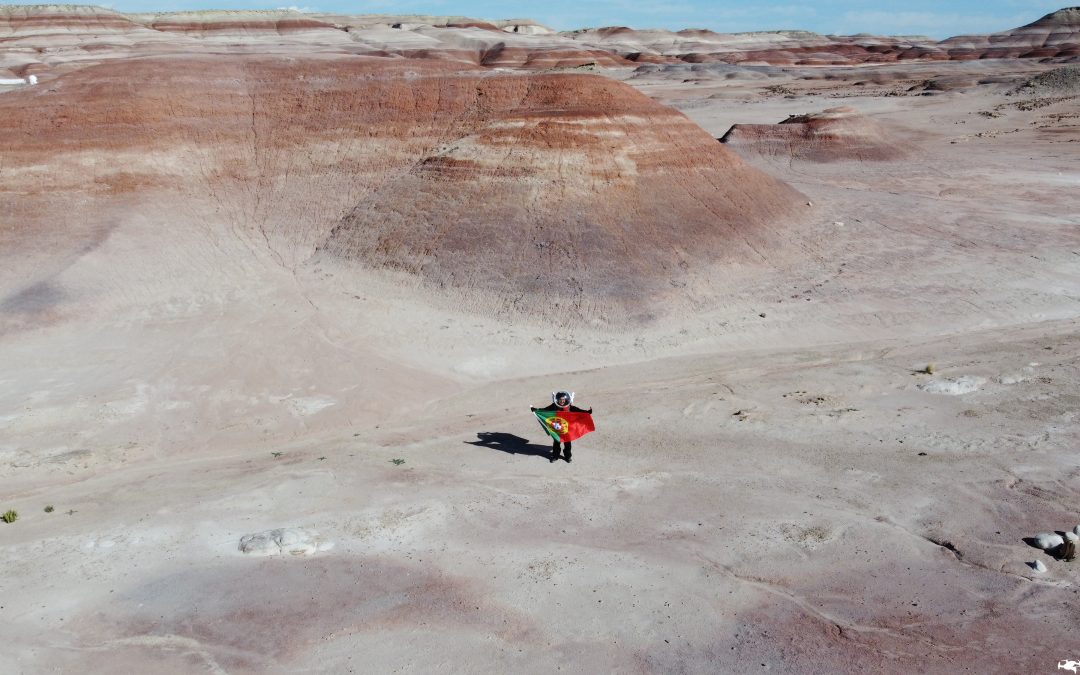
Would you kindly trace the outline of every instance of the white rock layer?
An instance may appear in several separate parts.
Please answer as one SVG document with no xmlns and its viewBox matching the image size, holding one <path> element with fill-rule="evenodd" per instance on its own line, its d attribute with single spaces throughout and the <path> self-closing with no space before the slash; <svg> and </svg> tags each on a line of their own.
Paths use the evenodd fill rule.
<svg viewBox="0 0 1080 675">
<path fill-rule="evenodd" d="M 328 542 L 321 541 L 317 533 L 302 529 L 288 528 L 278 528 L 262 532 L 246 535 L 241 538 L 238 549 L 245 554 L 265 556 L 286 554 L 293 555 L 312 555 L 321 550 L 327 550 L 333 546 Z"/>
</svg>

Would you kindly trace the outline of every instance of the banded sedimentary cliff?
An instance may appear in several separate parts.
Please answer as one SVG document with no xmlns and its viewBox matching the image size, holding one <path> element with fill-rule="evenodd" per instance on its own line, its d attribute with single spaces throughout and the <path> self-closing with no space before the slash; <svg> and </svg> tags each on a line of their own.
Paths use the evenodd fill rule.
<svg viewBox="0 0 1080 675">
<path fill-rule="evenodd" d="M 863 35 L 845 36 L 821 35 L 804 31 L 774 31 L 730 34 L 696 29 L 673 31 L 607 27 L 558 33 L 527 19 L 491 21 L 465 17 L 350 15 L 304 13 L 293 10 L 184 12 L 123 14 L 99 7 L 71 5 L 0 6 L 0 74 L 22 68 L 42 75 L 55 69 L 70 70 L 73 63 L 92 64 L 109 58 L 177 51 L 196 53 L 206 48 L 244 53 L 284 52 L 301 45 L 310 53 L 343 54 L 450 61 L 459 67 L 541 69 L 582 67 L 615 68 L 638 64 L 723 63 L 749 65 L 818 66 L 918 61 L 1020 58 L 1071 60 L 1080 59 L 1080 8 L 1065 8 L 1020 28 L 991 35 L 957 37 L 938 42 L 929 38 Z"/>
</svg>

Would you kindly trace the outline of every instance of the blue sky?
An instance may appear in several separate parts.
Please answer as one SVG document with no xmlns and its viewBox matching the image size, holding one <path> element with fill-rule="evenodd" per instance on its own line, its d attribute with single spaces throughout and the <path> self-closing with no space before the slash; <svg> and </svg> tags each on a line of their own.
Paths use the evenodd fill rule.
<svg viewBox="0 0 1080 675">
<path fill-rule="evenodd" d="M 300 6 L 315 11 L 354 13 L 454 14 L 485 18 L 529 17 L 559 30 L 610 25 L 626 25 L 638 28 L 707 28 L 720 31 L 803 29 L 824 33 L 918 34 L 941 38 L 959 34 L 1000 31 L 1026 24 L 1052 11 L 1070 5 L 1072 0 L 909 0 L 905 2 L 870 2 L 863 0 L 769 1 L 731 0 L 546 0 L 529 2 L 513 0 L 307 0 Z M 119 11 L 141 11 L 221 8 L 270 8 L 292 3 L 270 0 L 112 0 L 105 4 Z M 2 0 L 0 4 L 20 4 Z"/>
</svg>

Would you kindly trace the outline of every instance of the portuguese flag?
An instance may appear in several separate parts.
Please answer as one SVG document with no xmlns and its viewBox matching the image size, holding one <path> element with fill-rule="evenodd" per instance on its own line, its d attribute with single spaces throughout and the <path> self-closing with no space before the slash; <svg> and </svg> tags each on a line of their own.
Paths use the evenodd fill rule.
<svg viewBox="0 0 1080 675">
<path fill-rule="evenodd" d="M 555 440 L 562 442 L 574 441 L 595 429 L 592 417 L 589 413 L 564 411 L 549 411 L 539 410 L 534 412 L 544 430 Z"/>
</svg>

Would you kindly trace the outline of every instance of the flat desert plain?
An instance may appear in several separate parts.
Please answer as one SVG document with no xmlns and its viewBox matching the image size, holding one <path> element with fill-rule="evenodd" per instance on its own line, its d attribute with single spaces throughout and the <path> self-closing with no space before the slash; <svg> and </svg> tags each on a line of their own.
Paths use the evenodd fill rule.
<svg viewBox="0 0 1080 675">
<path fill-rule="evenodd" d="M 39 73 L 38 84 L 0 87 L 0 310 L 0 509 L 19 516 L 0 528 L 0 671 L 7 673 L 774 672 L 1053 672 L 1060 661 L 1080 658 L 1080 564 L 1028 543 L 1037 533 L 1071 533 L 1080 522 L 1080 103 L 1076 64 L 1028 57 L 824 65 L 544 62 L 532 70 L 296 47 L 281 29 L 248 45 L 157 42 L 134 29 L 102 47 L 7 52 L 13 77 Z M 593 408 L 597 431 L 575 442 L 573 462 L 549 462 L 550 442 L 530 412 L 559 388 L 576 391 L 576 405 Z"/>
</svg>

